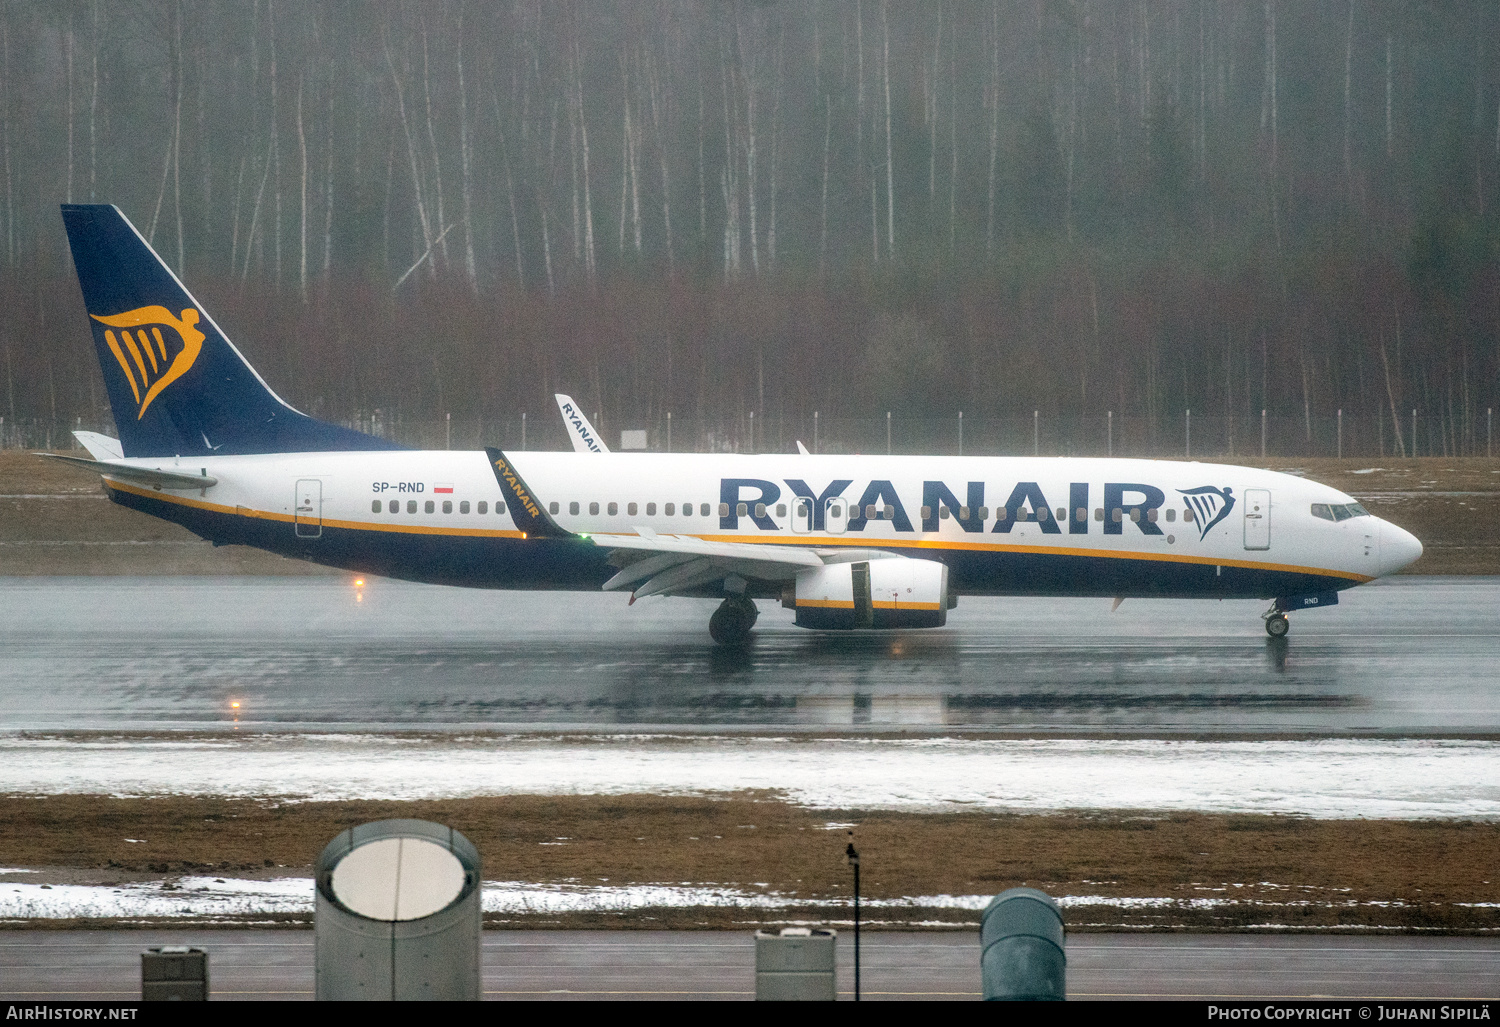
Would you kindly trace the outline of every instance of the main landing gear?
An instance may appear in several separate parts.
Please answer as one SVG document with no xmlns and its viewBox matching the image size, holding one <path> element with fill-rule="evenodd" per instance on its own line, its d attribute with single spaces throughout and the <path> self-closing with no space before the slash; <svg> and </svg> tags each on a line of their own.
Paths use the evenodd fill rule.
<svg viewBox="0 0 1500 1027">
<path fill-rule="evenodd" d="M 749 639 L 751 631 L 758 618 L 758 610 L 752 600 L 742 594 L 728 595 L 710 618 L 709 632 L 715 643 L 726 646 L 744 645 Z"/>
</svg>

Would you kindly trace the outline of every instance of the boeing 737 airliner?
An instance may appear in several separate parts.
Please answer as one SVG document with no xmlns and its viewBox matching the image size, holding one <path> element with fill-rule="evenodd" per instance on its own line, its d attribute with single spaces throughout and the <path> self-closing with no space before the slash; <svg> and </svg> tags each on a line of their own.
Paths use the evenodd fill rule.
<svg viewBox="0 0 1500 1027">
<path fill-rule="evenodd" d="M 366 574 L 484 588 L 620 591 L 627 594 L 722 598 L 708 628 L 717 643 L 743 642 L 759 616 L 754 599 L 781 600 L 802 627 L 826 630 L 939 627 L 962 595 L 1238 598 L 1270 599 L 1264 627 L 1279 638 L 1293 610 L 1335 604 L 1339 591 L 1398 571 L 1422 554 L 1419 540 L 1334 489 L 1297 476 L 1221 464 L 1124 459 L 853 456 L 800 453 L 751 455 L 611 453 L 573 402 L 558 397 L 576 452 L 420 451 L 308 417 L 279 399 L 120 211 L 111 205 L 66 205 L 61 209 L 120 439 L 78 432 L 92 459 L 64 458 L 100 472 L 112 501 L 183 525 L 216 544 L 240 544 Z"/>
</svg>

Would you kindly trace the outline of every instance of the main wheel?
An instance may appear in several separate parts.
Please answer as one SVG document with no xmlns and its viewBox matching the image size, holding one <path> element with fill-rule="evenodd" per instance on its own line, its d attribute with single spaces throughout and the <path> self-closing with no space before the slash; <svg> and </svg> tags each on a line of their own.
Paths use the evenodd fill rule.
<svg viewBox="0 0 1500 1027">
<path fill-rule="evenodd" d="M 1275 613 L 1265 619 L 1265 629 L 1268 635 L 1273 638 L 1281 638 L 1287 635 L 1289 628 L 1289 620 L 1283 613 Z"/>
<path fill-rule="evenodd" d="M 710 618 L 709 632 L 713 640 L 719 645 L 742 645 L 749 639 L 751 630 L 758 618 L 758 610 L 752 600 L 741 596 L 732 596 L 726 598 Z"/>
</svg>

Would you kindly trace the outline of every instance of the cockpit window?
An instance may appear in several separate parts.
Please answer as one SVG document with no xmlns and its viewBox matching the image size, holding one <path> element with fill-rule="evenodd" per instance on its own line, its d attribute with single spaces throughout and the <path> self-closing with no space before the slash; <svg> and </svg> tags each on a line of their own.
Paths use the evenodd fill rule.
<svg viewBox="0 0 1500 1027">
<path fill-rule="evenodd" d="M 1341 521 L 1355 517 L 1364 516 L 1369 516 L 1368 512 L 1360 503 L 1350 504 L 1311 504 L 1311 512 L 1314 517 L 1331 521 Z"/>
</svg>

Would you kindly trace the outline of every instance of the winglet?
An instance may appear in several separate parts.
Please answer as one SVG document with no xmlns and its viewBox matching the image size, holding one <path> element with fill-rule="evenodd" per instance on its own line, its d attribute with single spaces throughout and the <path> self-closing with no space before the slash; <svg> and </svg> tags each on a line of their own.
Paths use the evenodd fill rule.
<svg viewBox="0 0 1500 1027">
<path fill-rule="evenodd" d="M 564 394 L 555 394 L 555 398 L 566 425 L 574 450 L 581 453 L 586 452 L 604 454 L 608 454 L 610 450 L 571 397 Z"/>
<path fill-rule="evenodd" d="M 522 479 L 507 456 L 498 449 L 489 446 L 485 451 L 513 519 L 517 526 L 530 538 L 572 538 L 573 534 L 560 527 L 545 510 L 542 503 Z"/>
<path fill-rule="evenodd" d="M 797 440 L 796 444 L 800 455 L 811 455 L 806 447 L 801 440 Z"/>
</svg>

